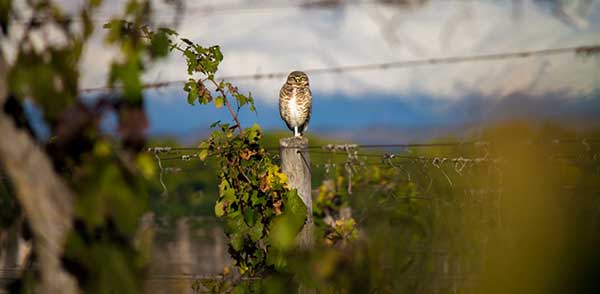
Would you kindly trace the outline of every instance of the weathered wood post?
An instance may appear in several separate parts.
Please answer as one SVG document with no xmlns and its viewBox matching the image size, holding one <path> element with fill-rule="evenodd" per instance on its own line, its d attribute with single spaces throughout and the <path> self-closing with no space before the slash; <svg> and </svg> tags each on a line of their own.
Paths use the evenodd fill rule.
<svg viewBox="0 0 600 294">
<path fill-rule="evenodd" d="M 304 137 L 291 137 L 280 139 L 280 151 L 282 172 L 288 177 L 289 186 L 293 189 L 297 189 L 299 195 L 307 208 L 307 221 L 298 237 L 298 241 L 301 248 L 306 249 L 312 246 L 313 242 L 313 227 L 312 210 L 311 187 L 311 180 L 310 159 L 308 149 L 308 139 Z"/>
</svg>

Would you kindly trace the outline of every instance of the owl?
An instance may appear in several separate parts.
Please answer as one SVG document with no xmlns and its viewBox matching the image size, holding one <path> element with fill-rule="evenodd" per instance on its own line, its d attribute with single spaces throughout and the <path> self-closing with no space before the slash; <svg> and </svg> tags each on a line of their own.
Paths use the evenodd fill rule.
<svg viewBox="0 0 600 294">
<path fill-rule="evenodd" d="M 289 74 L 285 83 L 280 90 L 279 101 L 279 108 L 281 117 L 285 122 L 289 129 L 293 131 L 296 137 L 301 136 L 307 129 L 311 114 L 312 104 L 312 95 L 310 90 L 308 77 L 304 72 L 298 71 L 294 71 Z"/>
</svg>

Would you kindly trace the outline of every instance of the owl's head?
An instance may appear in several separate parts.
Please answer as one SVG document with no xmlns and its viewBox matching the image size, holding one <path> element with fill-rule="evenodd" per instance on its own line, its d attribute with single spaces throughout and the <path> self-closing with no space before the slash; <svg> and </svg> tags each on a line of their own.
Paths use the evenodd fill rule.
<svg viewBox="0 0 600 294">
<path fill-rule="evenodd" d="M 288 76 L 286 83 L 290 84 L 291 85 L 304 86 L 308 86 L 309 82 L 308 77 L 304 72 L 298 71 L 292 71 Z"/>
</svg>

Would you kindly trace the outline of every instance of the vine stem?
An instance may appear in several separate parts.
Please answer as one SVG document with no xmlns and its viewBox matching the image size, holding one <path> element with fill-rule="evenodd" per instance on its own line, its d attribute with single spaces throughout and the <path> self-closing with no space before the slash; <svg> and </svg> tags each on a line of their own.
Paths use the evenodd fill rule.
<svg viewBox="0 0 600 294">
<path fill-rule="evenodd" d="M 213 79 L 209 79 L 220 93 L 223 97 L 224 102 L 226 105 L 231 115 L 236 123 L 237 127 L 240 131 L 240 134 L 243 134 L 243 129 L 241 124 L 228 99 L 225 92 Z"/>
</svg>

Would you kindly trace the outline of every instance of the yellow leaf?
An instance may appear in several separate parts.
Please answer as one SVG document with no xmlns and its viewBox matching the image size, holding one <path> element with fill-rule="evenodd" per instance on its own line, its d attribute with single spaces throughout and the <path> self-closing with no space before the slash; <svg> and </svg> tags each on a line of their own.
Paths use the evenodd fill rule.
<svg viewBox="0 0 600 294">
<path fill-rule="evenodd" d="M 288 181 L 288 180 L 287 176 L 283 173 L 277 173 L 278 178 L 279 176 L 280 184 L 285 185 Z"/>
<path fill-rule="evenodd" d="M 218 97 L 214 99 L 214 103 L 216 108 L 219 109 L 224 105 L 224 98 L 221 96 Z"/>
<path fill-rule="evenodd" d="M 208 154 L 208 150 L 204 149 L 205 150 L 201 150 L 198 155 L 199 159 L 203 161 L 207 158 Z"/>
</svg>

